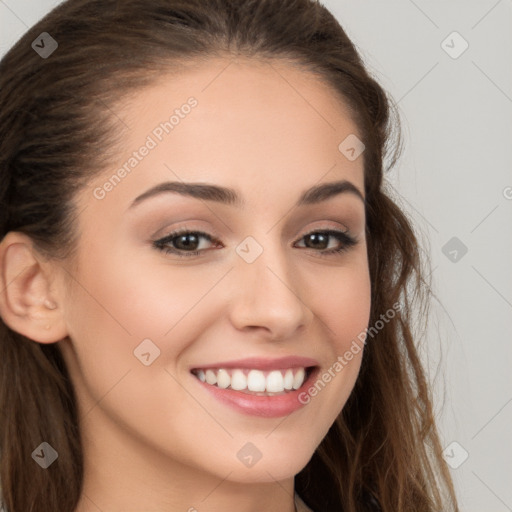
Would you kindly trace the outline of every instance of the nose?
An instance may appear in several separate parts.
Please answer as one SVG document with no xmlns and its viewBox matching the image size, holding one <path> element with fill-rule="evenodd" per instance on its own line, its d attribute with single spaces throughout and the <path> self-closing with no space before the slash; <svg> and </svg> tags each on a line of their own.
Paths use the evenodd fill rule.
<svg viewBox="0 0 512 512">
<path fill-rule="evenodd" d="M 231 303 L 230 315 L 232 324 L 241 331 L 261 330 L 263 335 L 272 340 L 280 340 L 292 337 L 297 331 L 310 323 L 313 313 L 307 303 L 307 294 L 300 286 L 300 278 L 287 261 L 286 256 L 276 242 L 276 248 L 265 247 L 260 256 L 253 263 L 248 263 L 241 258 L 237 261 L 233 277 L 236 284 Z"/>
</svg>

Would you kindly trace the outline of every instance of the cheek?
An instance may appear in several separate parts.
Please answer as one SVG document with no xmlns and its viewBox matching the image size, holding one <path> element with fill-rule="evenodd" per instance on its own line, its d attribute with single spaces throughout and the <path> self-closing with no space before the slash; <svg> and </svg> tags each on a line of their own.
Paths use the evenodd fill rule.
<svg viewBox="0 0 512 512">
<path fill-rule="evenodd" d="M 312 306 L 314 304 L 315 312 L 324 328 L 325 336 L 329 343 L 329 355 L 320 373 L 301 399 L 313 406 L 325 429 L 319 432 L 321 438 L 343 408 L 355 384 L 359 373 L 364 347 L 364 334 L 369 322 L 371 303 L 371 289 L 369 271 L 363 258 L 358 263 L 335 269 L 331 268 L 315 274 L 315 283 L 310 285 Z"/>
<path fill-rule="evenodd" d="M 366 261 L 362 258 L 352 265 L 335 269 L 328 268 L 316 273 L 313 281 L 309 286 L 315 311 L 324 325 L 331 343 L 337 354 L 342 354 L 368 325 L 371 305 L 371 288 L 369 270 Z"/>
<path fill-rule="evenodd" d="M 175 265 L 157 264 L 148 265 L 133 258 L 122 258 L 111 255 L 107 258 L 90 259 L 82 268 L 79 277 L 80 285 L 75 286 L 75 292 L 70 299 L 73 321 L 83 329 L 85 322 L 89 330 L 100 331 L 101 337 L 109 336 L 112 343 L 119 338 L 126 340 L 133 350 L 137 343 L 146 338 L 157 340 L 170 336 L 177 339 L 173 334 L 187 325 L 197 326 L 199 319 L 202 323 L 209 320 L 208 312 L 203 310 L 198 315 L 198 306 L 203 298 L 225 272 L 205 269 Z"/>
<path fill-rule="evenodd" d="M 190 398 L 171 376 L 180 374 L 181 357 L 219 317 L 219 312 L 207 294 L 225 274 L 225 269 L 204 271 L 197 268 L 136 265 L 129 258 L 91 258 L 81 268 L 68 299 L 67 318 L 69 335 L 72 340 L 73 352 L 67 350 L 66 360 L 75 378 L 78 394 L 84 410 L 90 410 L 108 392 L 109 399 L 105 403 L 120 421 L 127 411 L 143 411 L 144 418 L 151 418 L 156 410 L 162 411 L 162 422 L 177 422 L 185 402 Z M 191 400 L 186 409 L 201 416 L 196 403 Z M 150 422 L 145 426 L 150 430 L 155 426 Z M 164 418 L 166 410 L 170 416 Z"/>
<path fill-rule="evenodd" d="M 204 432 L 195 423 L 194 418 L 204 418 L 204 411 L 179 382 L 180 376 L 177 366 L 181 355 L 219 315 L 212 311 L 212 302 L 200 301 L 225 272 L 217 273 L 211 270 L 206 275 L 199 275 L 203 271 L 179 268 L 139 266 L 113 257 L 109 261 L 91 258 L 81 268 L 68 299 L 67 317 L 69 334 L 73 342 L 73 353 L 67 345 L 64 354 L 74 376 L 79 399 L 89 421 L 97 425 L 103 411 L 122 429 L 132 433 L 143 433 L 148 443 L 160 443 L 159 448 L 168 447 L 169 432 L 174 431 L 173 437 L 179 440 L 185 431 L 189 437 L 204 438 Z M 180 441 L 172 444 L 172 451 L 186 458 L 188 444 Z M 216 428 L 213 421 L 208 427 Z"/>
</svg>

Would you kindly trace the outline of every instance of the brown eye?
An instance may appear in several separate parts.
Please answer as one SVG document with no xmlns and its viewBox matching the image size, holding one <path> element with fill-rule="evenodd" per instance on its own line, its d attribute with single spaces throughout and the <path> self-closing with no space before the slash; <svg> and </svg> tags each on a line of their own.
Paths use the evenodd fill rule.
<svg viewBox="0 0 512 512">
<path fill-rule="evenodd" d="M 305 248 L 312 249 L 323 255 L 328 255 L 345 251 L 357 244 L 357 240 L 346 232 L 334 230 L 325 230 L 321 231 L 315 231 L 305 234 L 302 239 L 305 241 Z M 337 241 L 337 245 L 333 247 L 329 247 L 331 240 Z"/>
<path fill-rule="evenodd" d="M 183 230 L 171 233 L 163 238 L 154 242 L 153 241 L 153 246 L 158 249 L 167 253 L 172 253 L 181 256 L 195 256 L 200 254 L 205 251 L 208 247 L 204 247 L 204 245 L 208 246 L 208 243 L 216 242 L 214 245 L 219 245 L 218 241 L 214 240 L 209 234 L 203 232 Z M 202 240 L 206 240 L 206 243 L 201 243 Z"/>
<path fill-rule="evenodd" d="M 174 237 L 173 244 L 176 249 L 183 250 L 197 250 L 197 246 L 199 245 L 200 237 L 195 233 L 187 233 L 189 234 L 184 234 Z"/>
<path fill-rule="evenodd" d="M 323 233 L 315 232 L 317 233 L 312 233 L 304 237 L 306 241 L 306 246 L 310 248 L 323 250 L 327 248 L 329 241 L 330 236 Z"/>
</svg>

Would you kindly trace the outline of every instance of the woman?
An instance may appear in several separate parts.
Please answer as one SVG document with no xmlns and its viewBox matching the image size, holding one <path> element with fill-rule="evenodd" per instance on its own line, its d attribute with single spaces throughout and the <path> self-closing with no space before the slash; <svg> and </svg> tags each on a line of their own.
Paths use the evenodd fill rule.
<svg viewBox="0 0 512 512">
<path fill-rule="evenodd" d="M 383 190 L 384 157 L 392 166 L 399 148 L 386 94 L 367 72 L 352 43 L 332 15 L 318 3 L 307 0 L 70 0 L 57 7 L 10 50 L 1 63 L 1 237 L 1 479 L 5 506 L 10 512 L 71 511 L 375 511 L 389 512 L 457 510 L 452 484 L 441 454 L 427 383 L 415 347 L 411 324 L 412 306 L 425 290 L 415 235 L 405 216 Z"/>
</svg>

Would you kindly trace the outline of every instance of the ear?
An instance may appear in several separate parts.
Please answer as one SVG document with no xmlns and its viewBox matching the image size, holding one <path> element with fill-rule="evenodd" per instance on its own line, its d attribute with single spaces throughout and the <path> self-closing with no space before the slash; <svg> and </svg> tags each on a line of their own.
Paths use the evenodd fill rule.
<svg viewBox="0 0 512 512">
<path fill-rule="evenodd" d="M 58 284 L 55 279 L 55 263 L 45 258 L 36 250 L 32 241 L 27 235 L 17 232 L 8 232 L 0 244 L 0 315 L 5 324 L 13 330 L 39 343 L 51 343 L 61 340 L 67 336 L 63 313 L 63 303 L 59 304 L 58 298 L 60 290 L 56 289 Z"/>
</svg>

